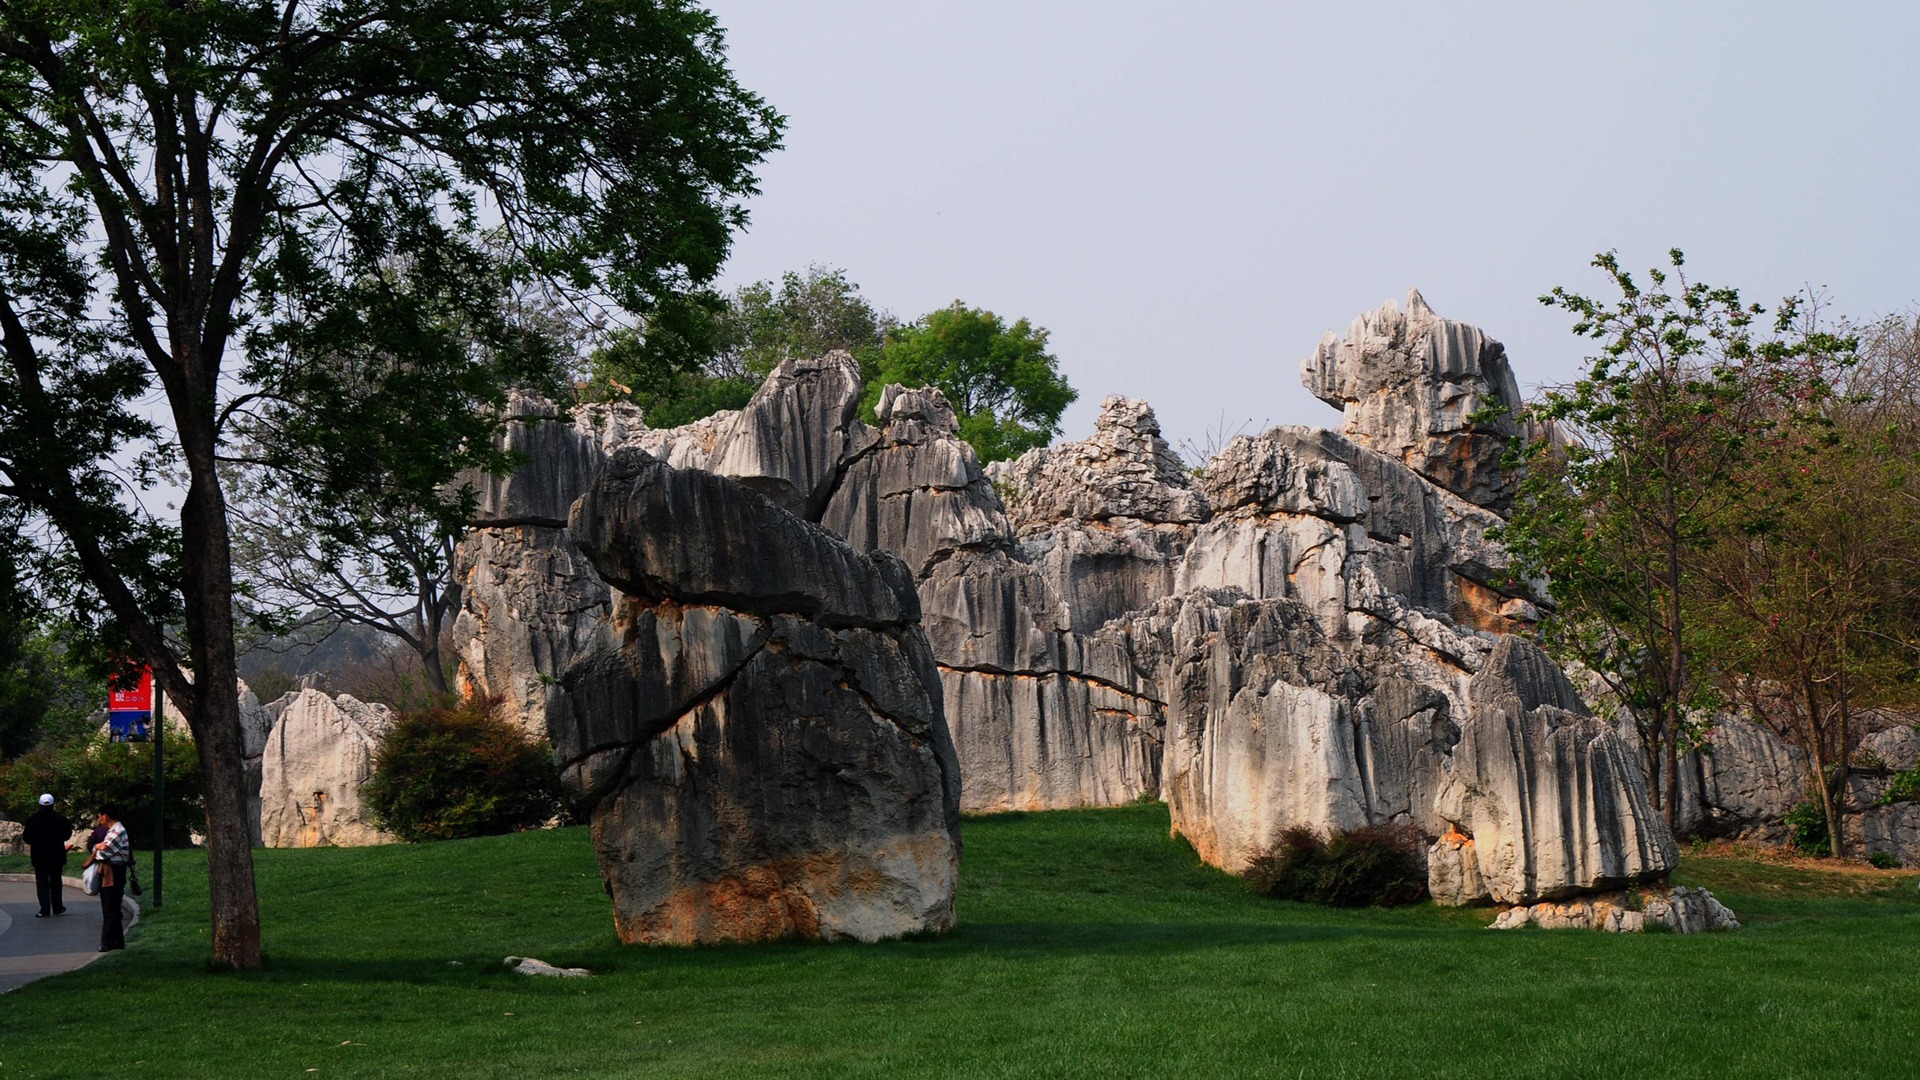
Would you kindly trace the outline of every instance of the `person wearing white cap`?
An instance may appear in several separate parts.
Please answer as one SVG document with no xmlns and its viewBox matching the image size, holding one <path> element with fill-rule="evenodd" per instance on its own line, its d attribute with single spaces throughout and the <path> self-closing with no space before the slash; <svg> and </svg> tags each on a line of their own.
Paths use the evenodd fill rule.
<svg viewBox="0 0 1920 1080">
<path fill-rule="evenodd" d="M 28 847 L 35 878 L 39 909 L 36 917 L 65 914 L 65 909 L 62 879 L 73 826 L 69 819 L 54 809 L 55 798 L 50 794 L 43 794 L 38 798 L 40 809 L 28 818 L 24 825 L 22 838 Z"/>
</svg>

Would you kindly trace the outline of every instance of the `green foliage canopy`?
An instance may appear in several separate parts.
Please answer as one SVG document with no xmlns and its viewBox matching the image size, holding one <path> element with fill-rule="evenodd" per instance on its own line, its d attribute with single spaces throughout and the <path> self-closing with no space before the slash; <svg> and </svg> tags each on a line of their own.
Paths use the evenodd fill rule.
<svg viewBox="0 0 1920 1080">
<path fill-rule="evenodd" d="M 1550 390 L 1527 410 L 1533 439 L 1518 442 L 1508 464 L 1525 468 L 1508 525 L 1499 531 L 1521 577 L 1550 580 L 1554 607 L 1538 629 L 1546 646 L 1563 660 L 1577 660 L 1603 678 L 1640 727 L 1656 795 L 1672 820 L 1678 752 L 1699 733 L 1690 730 L 1689 709 L 1713 703 L 1713 686 L 1699 671 L 1690 569 L 1730 501 L 1732 478 L 1744 449 L 1745 385 L 1771 348 L 1756 337 L 1754 321 L 1762 309 L 1743 304 L 1737 291 L 1687 281 L 1677 248 L 1667 270 L 1653 269 L 1645 288 L 1608 252 L 1594 259 L 1617 295 L 1606 300 L 1556 288 L 1540 300 L 1574 316 L 1574 332 L 1600 346 L 1574 384 Z"/>
<path fill-rule="evenodd" d="M 866 405 L 869 415 L 886 383 L 938 387 L 953 407 L 959 422 L 959 433 L 985 461 L 1008 459 L 1048 443 L 1060 434 L 1060 414 L 1079 396 L 1059 371 L 1056 358 L 1047 351 L 1048 332 L 1023 318 L 1009 326 L 999 315 L 957 302 L 889 333 L 868 385 Z"/>
<path fill-rule="evenodd" d="M 91 825 L 92 816 L 105 806 L 117 809 L 136 846 L 151 846 L 154 820 L 152 744 L 145 742 L 114 742 L 96 730 L 58 746 L 42 746 L 0 767 L 0 810 L 15 820 L 23 820 L 36 809 L 40 792 L 54 793 L 60 810 L 78 826 Z M 193 833 L 205 830 L 200 764 L 193 741 L 175 725 L 167 730 L 164 759 L 167 838 L 168 846 L 187 846 Z"/>
<path fill-rule="evenodd" d="M 786 272 L 777 283 L 767 279 L 743 285 L 725 297 L 710 293 L 685 294 L 657 307 L 641 328 L 616 334 L 590 358 L 590 396 L 624 398 L 640 406 L 650 427 L 675 427 L 721 411 L 743 407 L 774 368 L 789 358 L 819 356 L 835 350 L 847 350 L 869 368 L 893 317 L 874 308 L 842 270 L 813 265 L 803 273 Z"/>
</svg>

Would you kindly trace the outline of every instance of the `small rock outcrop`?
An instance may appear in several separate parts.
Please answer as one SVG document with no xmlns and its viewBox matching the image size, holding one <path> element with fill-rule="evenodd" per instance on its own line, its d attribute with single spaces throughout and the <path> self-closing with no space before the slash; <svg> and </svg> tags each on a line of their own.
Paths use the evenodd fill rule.
<svg viewBox="0 0 1920 1080">
<path fill-rule="evenodd" d="M 308 687 L 275 704 L 279 715 L 265 740 L 261 757 L 260 842 L 267 847 L 359 846 L 396 842 L 397 838 L 375 827 L 361 797 L 361 788 L 371 776 L 379 742 L 392 722 L 392 711 L 383 705 L 365 703 L 347 695 L 332 696 Z"/>
<path fill-rule="evenodd" d="M 631 942 L 687 944 L 800 936 L 873 940 L 952 927 L 959 854 L 959 769 L 940 708 L 939 677 L 918 622 L 919 602 L 906 566 L 885 552 L 870 557 L 744 487 L 711 473 L 673 468 L 635 448 L 616 454 L 573 511 L 571 535 L 612 591 L 611 610 L 592 648 L 561 675 L 567 712 L 549 716 L 556 757 L 575 796 L 592 806 L 592 833 L 622 939 Z"/>
<path fill-rule="evenodd" d="M 1674 933 L 1697 933 L 1740 929 L 1736 916 L 1705 889 L 1677 887 L 1631 893 L 1617 892 L 1585 897 L 1563 902 L 1544 902 L 1507 908 L 1490 924 L 1492 929 L 1506 930 L 1532 926 L 1544 929 L 1577 929 L 1613 932 L 1641 932 L 1656 925 Z"/>
<path fill-rule="evenodd" d="M 1409 290 L 1404 313 L 1392 300 L 1356 318 L 1343 336 L 1328 333 L 1302 368 L 1303 381 L 1317 397 L 1344 412 L 1342 434 L 1405 465 L 1419 475 L 1474 504 L 1502 511 L 1512 502 L 1512 480 L 1499 465 L 1510 437 L 1517 431 L 1513 414 L 1523 402 L 1503 346 L 1475 327 L 1437 316 L 1416 290 Z"/>
</svg>

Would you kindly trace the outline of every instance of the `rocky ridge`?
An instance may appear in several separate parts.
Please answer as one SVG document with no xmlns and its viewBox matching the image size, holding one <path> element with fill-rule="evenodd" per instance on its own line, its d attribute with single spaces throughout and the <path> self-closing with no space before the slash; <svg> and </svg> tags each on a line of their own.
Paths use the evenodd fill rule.
<svg viewBox="0 0 1920 1080">
<path fill-rule="evenodd" d="M 982 469 L 938 391 L 887 387 L 871 426 L 857 419 L 857 367 L 844 353 L 782 366 L 745 409 L 671 431 L 626 436 L 662 462 L 728 477 L 841 536 L 857 551 L 895 553 L 911 573 L 959 764 L 961 807 L 974 810 L 1110 805 L 1159 794 L 1172 808 L 1174 826 L 1212 863 L 1236 870 L 1288 826 L 1410 821 L 1430 837 L 1432 889 L 1447 902 L 1540 903 L 1661 878 L 1673 864 L 1673 839 L 1649 812 L 1644 777 L 1614 729 L 1590 716 L 1552 662 L 1510 634 L 1533 617 L 1531 587 L 1510 580 L 1503 551 L 1486 538 L 1511 487 L 1491 449 L 1512 429 L 1493 407 L 1519 403 L 1503 349 L 1476 329 L 1437 318 L 1415 294 L 1406 314 L 1370 313 L 1304 365 L 1308 384 L 1346 408 L 1343 433 L 1286 427 L 1235 440 L 1195 475 L 1169 451 L 1145 403 L 1108 398 L 1092 437 Z M 526 643 L 578 639 L 617 615 L 585 603 L 544 605 L 567 614 L 547 625 L 524 597 L 561 591 L 502 562 L 502 573 L 469 581 L 463 657 L 476 690 L 520 693 L 526 712 L 564 725 L 579 713 L 582 682 L 563 675 L 580 654 Z M 580 550 L 564 531 L 541 540 L 569 566 Z M 463 547 L 462 566 L 484 565 L 485 527 Z M 580 504 L 571 531 L 600 528 Z"/>
</svg>

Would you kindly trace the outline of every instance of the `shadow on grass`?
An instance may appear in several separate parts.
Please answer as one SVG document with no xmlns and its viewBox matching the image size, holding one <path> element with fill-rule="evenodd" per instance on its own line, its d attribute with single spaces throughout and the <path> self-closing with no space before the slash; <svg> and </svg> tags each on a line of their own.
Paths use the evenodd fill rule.
<svg viewBox="0 0 1920 1080">
<path fill-rule="evenodd" d="M 872 943 L 793 940 L 756 944 L 723 944 L 689 948 L 666 946 L 613 946 L 602 950 L 560 949 L 538 957 L 556 965 L 586 967 L 599 976 L 691 974 L 757 978 L 826 959 L 850 970 L 866 967 L 883 968 L 904 963 L 1164 956 L 1428 936 L 1423 931 L 1446 928 L 1338 926 L 1304 924 L 1158 923 L 972 923 L 942 937 Z M 502 956 L 392 957 L 323 957 L 272 951 L 259 972 L 225 976 L 236 984 L 372 983 L 471 988 L 479 985 L 577 992 L 592 985 L 578 980 L 531 977 L 507 969 Z M 183 956 L 133 957 L 116 975 L 128 987 L 207 974 L 203 963 Z"/>
</svg>

